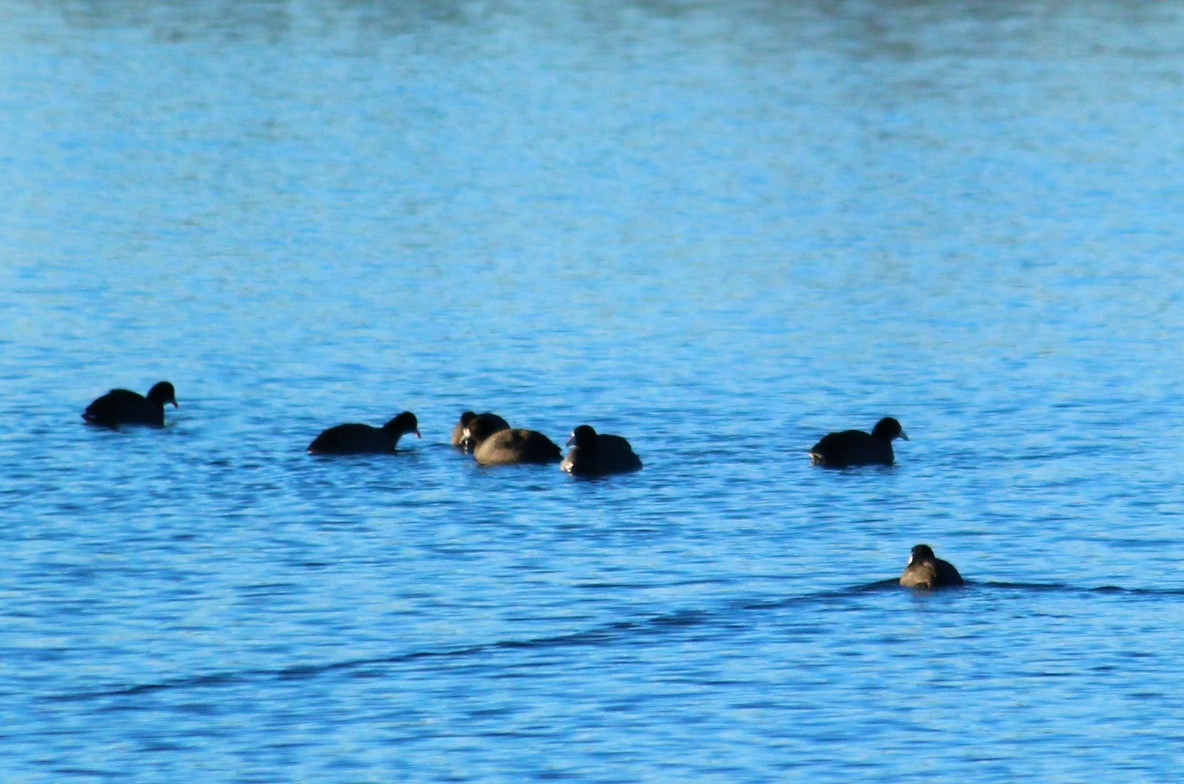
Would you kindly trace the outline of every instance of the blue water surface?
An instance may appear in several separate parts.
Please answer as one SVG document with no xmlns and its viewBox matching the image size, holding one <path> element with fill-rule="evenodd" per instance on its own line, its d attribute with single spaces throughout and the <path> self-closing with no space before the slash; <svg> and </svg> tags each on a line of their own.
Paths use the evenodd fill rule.
<svg viewBox="0 0 1184 784">
<path fill-rule="evenodd" d="M 1184 207 L 1184 6 L 1174 2 L 640 0 L 296 1 L 0 0 L 0 552 L 0 780 L 6 782 L 597 782 L 1172 781 L 1184 762 L 1184 591 L 1182 366 Z M 462 410 L 492 410 L 561 442 L 581 422 L 628 437 L 646 464 L 639 474 L 579 482 L 550 465 L 481 469 L 447 443 Z M 905 425 L 895 467 L 833 471 L 810 466 L 806 450 L 827 431 L 868 427 L 887 414 Z M 324 459 L 303 453 L 319 430 L 342 421 L 380 424 L 405 408 L 418 414 L 422 434 L 397 455 Z M 165 429 L 99 430 L 82 424 L 81 409 L 112 386 L 146 389 L 162 378 L 178 387 Z M 892 585 L 915 543 L 928 542 L 972 582 L 962 591 L 912 594 Z"/>
</svg>

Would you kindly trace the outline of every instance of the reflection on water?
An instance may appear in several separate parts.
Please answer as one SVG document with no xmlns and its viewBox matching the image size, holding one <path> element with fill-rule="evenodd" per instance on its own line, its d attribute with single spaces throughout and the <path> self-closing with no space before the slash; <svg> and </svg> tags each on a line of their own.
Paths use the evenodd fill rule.
<svg viewBox="0 0 1184 784">
<path fill-rule="evenodd" d="M 0 643 L 4 772 L 15 780 L 236 780 L 728 780 L 908 778 L 919 766 L 973 781 L 1168 777 L 1181 643 L 1177 629 L 1182 404 L 1176 346 L 1184 288 L 1170 263 L 1179 246 L 1183 15 L 1175 4 L 982 2 L 627 2 L 33 3 L 0 3 L 0 312 L 2 548 Z M 464 409 L 493 410 L 560 443 L 581 422 L 629 437 L 646 469 L 600 482 L 572 482 L 553 466 L 484 471 L 446 445 L 450 427 Z M 805 452 L 823 433 L 870 424 L 895 415 L 911 435 L 892 469 L 829 472 L 813 469 Z M 423 437 L 398 456 L 313 461 L 303 451 L 316 432 L 341 421 L 380 422 L 405 409 L 416 412 Z M 162 431 L 94 432 L 77 415 L 110 386 L 142 388 L 169 378 L 183 403 Z M 890 585 L 916 542 L 930 542 L 972 581 L 965 590 L 920 596 Z"/>
</svg>

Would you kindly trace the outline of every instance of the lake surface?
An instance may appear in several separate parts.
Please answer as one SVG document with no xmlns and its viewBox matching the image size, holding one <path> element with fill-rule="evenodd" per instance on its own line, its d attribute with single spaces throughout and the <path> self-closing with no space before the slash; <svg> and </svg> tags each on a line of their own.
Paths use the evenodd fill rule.
<svg viewBox="0 0 1184 784">
<path fill-rule="evenodd" d="M 5 782 L 598 782 L 1171 781 L 1184 763 L 1183 427 L 1184 5 L 1176 2 L 776 2 L 764 0 L 181 2 L 0 2 L 0 549 L 0 778 Z M 552 466 L 482 469 L 447 445 L 451 425 L 468 408 L 493 411 L 562 442 L 579 423 L 627 436 L 646 463 L 640 474 L 578 482 Z M 418 414 L 422 434 L 397 455 L 324 460 L 303 453 L 319 430 L 342 421 L 379 424 L 405 408 Z M 895 467 L 832 471 L 811 466 L 806 451 L 827 431 L 869 427 L 886 414 L 905 425 Z M 110 387 L 146 388 L 168 378 L 181 401 L 163 430 L 102 431 L 82 424 L 81 409 Z M 916 542 L 928 542 L 972 582 L 960 592 L 912 593 L 891 585 Z"/>
</svg>

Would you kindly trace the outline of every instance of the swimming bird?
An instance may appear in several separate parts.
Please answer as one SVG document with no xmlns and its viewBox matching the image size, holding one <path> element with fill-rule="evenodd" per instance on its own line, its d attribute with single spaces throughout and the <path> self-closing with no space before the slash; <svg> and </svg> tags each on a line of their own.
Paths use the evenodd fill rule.
<svg viewBox="0 0 1184 784">
<path fill-rule="evenodd" d="M 572 448 L 563 461 L 561 467 L 564 471 L 577 476 L 599 476 L 636 471 L 642 469 L 642 461 L 634 452 L 628 440 L 620 436 L 608 434 L 599 434 L 590 426 L 585 424 L 576 427 L 566 445 Z"/>
<path fill-rule="evenodd" d="M 164 423 L 164 404 L 171 403 L 175 408 L 180 406 L 177 402 L 173 385 L 165 380 L 154 385 L 145 396 L 126 389 L 113 389 L 95 400 L 87 407 L 82 416 L 86 422 L 115 429 L 121 425 L 143 425 L 161 427 Z"/>
<path fill-rule="evenodd" d="M 839 468 L 854 466 L 879 464 L 890 465 L 894 464 L 893 440 L 898 437 L 908 441 L 908 437 L 897 420 L 891 417 L 887 417 L 880 420 L 875 426 L 871 434 L 856 430 L 849 430 L 825 435 L 809 452 L 815 464 Z"/>
<path fill-rule="evenodd" d="M 358 423 L 349 423 L 333 426 L 320 433 L 308 447 L 309 454 L 338 454 L 393 453 L 401 437 L 408 433 L 413 433 L 420 438 L 417 419 L 413 413 L 405 411 L 396 416 L 380 428 Z"/>
<path fill-rule="evenodd" d="M 490 413 L 486 413 L 472 416 L 462 429 L 461 440 L 461 447 L 465 452 L 473 453 L 479 444 L 497 432 L 509 429 L 508 423 L 500 416 Z"/>
<path fill-rule="evenodd" d="M 470 443 L 473 455 L 478 463 L 485 466 L 524 463 L 534 463 L 541 464 L 562 461 L 562 450 L 545 435 L 537 431 L 519 428 L 513 429 L 507 428 L 489 432 L 478 416 L 465 430 L 466 442 Z M 474 425 L 479 426 L 476 431 Z"/>
<path fill-rule="evenodd" d="M 949 562 L 936 557 L 929 545 L 919 544 L 912 548 L 911 555 L 900 579 L 900 586 L 929 589 L 963 585 L 964 581 L 956 568 Z"/>
<path fill-rule="evenodd" d="M 481 414 L 476 414 L 471 411 L 464 411 L 452 431 L 450 441 L 451 445 L 466 451 L 471 451 L 465 437 L 465 428 L 470 426 L 475 419 L 479 418 L 488 423 L 489 433 L 509 428 L 509 424 L 501 417 L 495 414 L 488 412 Z"/>
</svg>

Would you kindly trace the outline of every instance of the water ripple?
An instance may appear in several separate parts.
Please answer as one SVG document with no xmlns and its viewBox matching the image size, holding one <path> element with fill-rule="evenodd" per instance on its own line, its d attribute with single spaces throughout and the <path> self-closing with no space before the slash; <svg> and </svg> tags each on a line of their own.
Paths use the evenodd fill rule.
<svg viewBox="0 0 1184 784">
<path fill-rule="evenodd" d="M 519 640 L 506 640 L 441 650 L 422 650 L 386 657 L 374 657 L 270 669 L 256 669 L 177 678 L 153 683 L 111 687 L 99 690 L 44 696 L 46 702 L 77 702 L 113 697 L 131 697 L 163 691 L 214 688 L 261 680 L 293 681 L 316 678 L 329 674 L 405 664 L 434 659 L 451 660 L 480 656 L 501 651 L 523 651 L 578 647 L 619 646 L 676 635 L 685 630 L 715 626 L 736 628 L 738 612 L 771 611 L 806 605 L 815 605 L 823 609 L 834 606 L 839 600 L 855 599 L 870 593 L 893 592 L 908 596 L 916 593 L 901 588 L 894 578 L 871 583 L 768 601 L 735 603 L 713 610 L 683 610 L 630 621 L 618 621 L 576 632 Z M 993 591 L 1043 593 L 1089 596 L 1184 597 L 1184 589 L 1123 588 L 1114 586 L 1082 587 L 1056 583 L 968 582 L 962 589 L 948 589 L 945 593 Z"/>
</svg>

